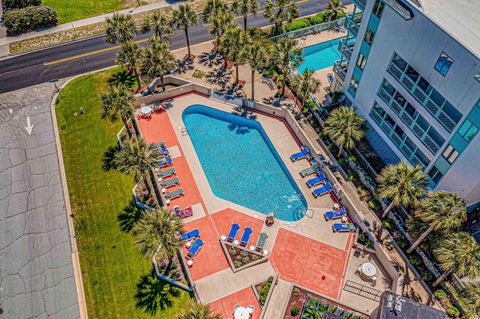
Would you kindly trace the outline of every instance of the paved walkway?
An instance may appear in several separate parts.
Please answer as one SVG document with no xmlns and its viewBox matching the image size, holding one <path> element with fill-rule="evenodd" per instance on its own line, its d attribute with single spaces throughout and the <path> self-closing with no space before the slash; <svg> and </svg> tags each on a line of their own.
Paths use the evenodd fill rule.
<svg viewBox="0 0 480 319">
<path fill-rule="evenodd" d="M 284 312 L 283 314 L 284 308 L 290 296 L 290 289 L 294 286 L 290 283 L 281 279 L 279 279 L 277 283 L 273 288 L 274 289 L 271 296 L 270 300 L 265 311 L 264 318 L 283 318 Z"/>
</svg>

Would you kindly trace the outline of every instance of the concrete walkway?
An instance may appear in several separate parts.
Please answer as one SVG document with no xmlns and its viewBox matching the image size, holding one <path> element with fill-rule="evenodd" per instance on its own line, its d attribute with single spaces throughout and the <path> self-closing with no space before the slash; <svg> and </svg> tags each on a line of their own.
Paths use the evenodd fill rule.
<svg viewBox="0 0 480 319">
<path fill-rule="evenodd" d="M 265 311 L 264 318 L 283 318 L 285 307 L 286 303 L 287 303 L 290 296 L 290 291 L 293 285 L 286 281 L 279 279 L 276 285 L 274 286 L 272 295 Z"/>
</svg>

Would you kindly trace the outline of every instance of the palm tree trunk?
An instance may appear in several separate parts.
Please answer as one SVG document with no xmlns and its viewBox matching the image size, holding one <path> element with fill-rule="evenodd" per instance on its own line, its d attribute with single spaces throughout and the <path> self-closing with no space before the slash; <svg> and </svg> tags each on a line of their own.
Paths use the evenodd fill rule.
<svg viewBox="0 0 480 319">
<path fill-rule="evenodd" d="M 128 122 L 127 119 L 126 119 L 122 117 L 122 120 L 124 124 L 125 128 L 127 131 L 129 138 L 130 140 L 132 137 L 130 130 L 128 126 Z"/>
<path fill-rule="evenodd" d="M 252 80 L 251 89 L 252 90 L 251 97 L 252 101 L 254 101 L 254 83 L 255 69 L 252 68 L 251 75 L 251 82 Z"/>
<path fill-rule="evenodd" d="M 340 159 L 343 151 L 343 145 L 339 147 L 339 151 L 337 155 L 337 158 Z"/>
<path fill-rule="evenodd" d="M 237 84 L 239 81 L 239 66 L 237 62 L 235 63 L 236 71 L 236 80 L 235 84 Z"/>
<path fill-rule="evenodd" d="M 136 79 L 138 85 L 138 89 L 140 89 L 141 86 L 140 79 L 137 68 L 134 65 L 133 68 Z"/>
<path fill-rule="evenodd" d="M 417 246 L 423 242 L 429 235 L 434 229 L 431 225 L 421 236 L 417 239 L 407 251 L 408 255 L 409 254 L 415 250 Z"/>
<path fill-rule="evenodd" d="M 244 15 L 243 17 L 244 31 L 245 33 L 247 29 L 247 15 Z"/>
<path fill-rule="evenodd" d="M 388 207 L 385 210 L 382 215 L 382 219 L 384 219 L 393 208 L 394 206 L 394 202 L 390 203 Z"/>
<path fill-rule="evenodd" d="M 162 91 L 166 91 L 165 90 L 164 75 L 161 76 L 161 81 Z"/>
<path fill-rule="evenodd" d="M 185 28 L 184 31 L 185 31 L 185 35 L 187 44 L 188 52 L 188 56 L 190 59 L 191 52 L 190 47 L 189 36 L 188 32 L 188 28 Z"/>
<path fill-rule="evenodd" d="M 453 269 L 447 269 L 440 277 L 436 279 L 432 286 L 435 287 L 445 280 L 453 271 Z"/>
</svg>

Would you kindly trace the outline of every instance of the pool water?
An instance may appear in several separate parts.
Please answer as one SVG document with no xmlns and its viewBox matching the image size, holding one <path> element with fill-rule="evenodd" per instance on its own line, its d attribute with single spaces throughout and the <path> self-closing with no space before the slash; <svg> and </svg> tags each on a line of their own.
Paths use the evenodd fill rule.
<svg viewBox="0 0 480 319">
<path fill-rule="evenodd" d="M 265 214 L 273 211 L 277 218 L 288 221 L 300 220 L 305 214 L 307 206 L 306 201 L 268 137 L 260 124 L 253 119 L 221 111 L 197 104 L 191 106 L 184 110 L 182 118 L 212 190 L 215 196 Z"/>
<path fill-rule="evenodd" d="M 324 42 L 312 46 L 304 47 L 302 56 L 303 54 L 304 61 L 296 68 L 299 73 L 303 74 L 306 69 L 317 71 L 325 68 L 333 66 L 334 62 L 340 58 L 341 54 L 338 49 L 338 45 L 341 38 L 336 39 Z"/>
</svg>

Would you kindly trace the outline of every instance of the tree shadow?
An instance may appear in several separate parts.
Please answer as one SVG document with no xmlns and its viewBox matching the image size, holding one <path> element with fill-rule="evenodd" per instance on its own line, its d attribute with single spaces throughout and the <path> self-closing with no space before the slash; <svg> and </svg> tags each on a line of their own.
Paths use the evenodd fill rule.
<svg viewBox="0 0 480 319">
<path fill-rule="evenodd" d="M 129 203 L 117 217 L 117 221 L 118 220 L 120 225 L 120 229 L 124 232 L 129 233 L 137 222 L 138 222 L 144 212 L 144 210 L 138 207 L 136 204 L 134 199 L 132 199 Z"/>
<path fill-rule="evenodd" d="M 103 163 L 102 167 L 105 171 L 109 171 L 113 169 L 116 169 L 116 165 L 114 161 L 115 155 L 120 149 L 118 145 L 114 146 L 110 146 L 104 154 L 103 159 Z"/>
<path fill-rule="evenodd" d="M 135 84 L 136 80 L 134 75 L 129 73 L 127 70 L 123 70 L 116 72 L 110 76 L 109 80 L 108 78 L 108 83 L 113 85 L 116 84 L 121 84 L 126 86 L 129 87 L 133 86 Z"/>
<path fill-rule="evenodd" d="M 162 311 L 173 306 L 174 304 L 174 298 L 180 297 L 180 289 L 162 280 L 157 277 L 153 268 L 150 273 L 142 276 L 137 284 L 136 288 L 137 290 L 135 294 L 136 304 L 137 309 L 140 309 L 148 313 L 153 316 L 159 311 Z"/>
<path fill-rule="evenodd" d="M 231 76 L 227 69 L 223 67 L 220 67 L 208 72 L 206 76 L 207 81 L 211 84 L 215 84 L 220 86 L 223 88 L 226 86 L 231 77 Z"/>
<path fill-rule="evenodd" d="M 189 60 L 177 60 L 176 63 L 173 73 L 178 74 L 183 74 L 187 72 L 189 70 L 193 70 L 194 68 L 193 62 Z"/>
<path fill-rule="evenodd" d="M 199 55 L 198 59 L 199 63 L 203 65 L 208 67 L 212 67 L 217 66 L 223 63 L 224 63 L 223 58 L 221 55 L 214 51 L 209 51 L 211 52 L 203 52 Z"/>
</svg>

